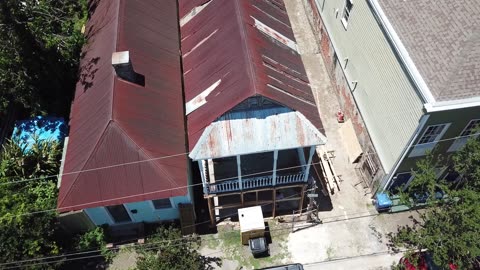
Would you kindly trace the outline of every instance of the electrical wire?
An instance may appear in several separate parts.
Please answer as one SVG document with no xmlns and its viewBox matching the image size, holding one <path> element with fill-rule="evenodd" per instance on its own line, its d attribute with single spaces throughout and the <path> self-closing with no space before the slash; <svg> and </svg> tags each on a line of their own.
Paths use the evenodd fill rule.
<svg viewBox="0 0 480 270">
<path fill-rule="evenodd" d="M 194 184 L 188 185 L 172 188 L 155 191 L 132 195 L 120 197 L 114 199 L 102 200 L 65 207 L 50 209 L 46 210 L 42 210 L 14 215 L 12 217 L 19 216 L 17 217 L 24 216 L 57 211 L 61 211 L 63 209 L 69 209 L 73 208 L 84 207 L 88 208 L 89 205 L 96 205 L 96 204 L 125 199 L 143 195 L 147 195 L 165 192 L 169 191 L 174 190 L 203 185 L 203 183 Z M 308 164 L 304 165 L 300 165 L 283 168 L 277 169 L 276 171 L 290 170 L 291 169 L 305 167 L 309 166 Z M 269 170 L 267 171 L 263 171 L 250 174 L 242 175 L 242 177 L 253 176 L 273 172 L 273 170 Z M 223 181 L 237 179 L 239 177 L 235 176 L 233 177 L 228 177 L 220 179 L 216 179 L 216 181 Z M 322 162 L 318 162 L 316 163 L 312 163 L 309 165 L 316 165 Z"/>
<path fill-rule="evenodd" d="M 181 156 L 189 153 L 181 153 L 183 154 L 178 154 L 148 159 L 140 161 L 131 162 L 123 163 L 107 166 L 95 168 L 72 172 L 61 174 L 63 175 L 75 174 L 79 173 L 92 171 L 106 169 L 135 164 L 168 158 Z M 50 178 L 60 176 L 58 175 L 52 175 L 39 178 L 35 178 L 25 179 L 20 181 L 16 181 L 0 183 L 0 185 L 19 183 L 24 182 Z M 480 135 L 480 133 L 476 133 L 464 136 L 459 136 L 451 138 L 440 140 L 433 142 L 423 144 L 434 144 L 445 141 L 454 140 L 462 138 L 466 138 Z M 170 190 L 179 189 L 195 186 L 201 185 L 204 183 L 197 183 L 199 184 L 188 185 L 181 187 L 179 187 L 152 192 L 153 193 L 165 192 Z M 62 209 L 60 208 L 56 209 L 52 209 L 20 214 L 20 216 L 42 213 L 60 210 Z M 286 168 L 279 169 L 276 171 L 286 170 L 299 167 L 310 166 L 308 165 L 299 165 Z M 115 200 L 128 198 L 140 195 L 147 195 L 151 193 L 144 193 L 142 194 L 134 195 L 117 198 Z M 264 171 L 251 174 L 243 175 L 245 176 L 249 176 L 261 174 L 269 172 L 273 172 L 273 170 L 268 171 Z M 83 253 L 72 253 L 74 254 L 59 255 L 56 257 L 62 257 L 76 255 Z M 228 177 L 230 178 L 219 179 L 216 181 L 221 181 L 233 179 L 237 179 L 237 177 Z M 108 201 L 110 200 L 103 200 L 87 204 L 94 204 Z M 196 226 L 202 223 L 197 223 L 189 226 Z M 320 162 L 316 163 L 311 163 L 310 165 L 320 164 Z M 74 207 L 83 206 L 81 205 L 76 205 L 68 208 Z M 20 263 L 18 262 L 12 262 L 7 264 Z M 414 147 L 417 145 L 413 145 L 409 147 Z M 44 258 L 39 259 L 47 259 L 48 257 Z M 95 251 L 89 251 L 90 253 Z M 0 264 L 0 266 L 3 265 L 5 264 Z"/>
<path fill-rule="evenodd" d="M 141 163 L 154 161 L 164 159 L 187 155 L 189 154 L 189 152 L 185 152 L 187 153 L 176 154 L 158 157 L 143 160 L 130 162 L 120 163 L 112 165 L 94 168 L 76 171 L 65 173 L 40 177 L 34 178 L 19 178 L 22 179 L 23 180 L 16 181 L 4 182 L 0 183 L 0 186 L 9 184 L 13 184 L 32 181 L 37 180 L 43 180 L 51 178 L 63 176 L 68 175 L 94 171 L 113 168 L 118 167 L 132 165 Z M 1 177 L 4 179 L 18 178 L 19 177 L 11 176 L 9 177 Z"/>
<path fill-rule="evenodd" d="M 0 183 L 0 186 L 9 184 L 13 184 L 27 182 L 37 180 L 43 180 L 51 178 L 74 174 L 78 174 L 80 173 L 106 169 L 136 164 L 146 162 L 181 156 L 183 155 L 187 155 L 191 152 L 184 153 L 176 154 L 147 159 L 139 161 L 130 162 L 122 163 L 101 167 L 82 170 L 71 172 L 59 174 L 40 177 L 34 178 L 20 178 L 16 176 L 1 177 L 4 179 L 18 178 L 22 180 L 5 182 Z M 460 139 L 464 138 L 475 137 L 480 135 L 480 133 L 475 133 L 467 135 L 454 137 L 426 143 L 420 144 L 423 145 L 436 144 L 440 142 Z M 377 152 L 370 153 L 364 154 L 364 156 L 369 155 L 377 155 Z M 406 148 L 412 148 L 417 146 L 419 144 L 414 144 Z"/>
<path fill-rule="evenodd" d="M 126 199 L 138 196 L 154 194 L 169 191 L 181 189 L 196 186 L 203 185 L 203 183 L 194 184 L 161 190 L 149 192 L 140 194 L 131 195 L 113 199 L 105 200 L 98 201 L 75 205 L 67 207 L 54 209 L 45 210 L 33 212 L 28 213 L 20 214 L 20 216 L 54 211 L 78 207 L 85 207 L 91 205 L 122 199 Z M 480 135 L 480 133 L 475 133 L 465 136 L 460 136 L 452 138 L 437 141 L 431 143 L 436 143 L 449 140 L 456 139 L 465 138 Z M 276 171 L 286 170 L 299 167 L 308 166 L 308 165 L 302 165 L 294 166 L 286 168 L 279 169 Z M 273 172 L 273 170 L 265 171 L 251 174 L 243 175 L 246 176 L 251 176 L 260 174 L 268 172 Z M 220 179 L 217 181 L 222 181 L 236 179 L 238 178 L 236 176 Z M 98 169 L 102 169 L 116 167 L 124 165 L 125 164 L 116 164 L 118 165 L 106 166 L 108 167 L 96 168 Z M 176 154 L 178 155 L 165 156 L 160 158 L 155 159 L 174 157 L 184 154 Z M 309 165 L 316 165 L 322 162 L 318 162 L 316 163 L 312 163 Z M 19 183 L 20 181 L 10 182 L 11 183 Z M 74 173 L 78 173 L 83 171 L 79 171 L 77 172 L 71 172 Z M 409 147 L 414 147 L 417 145 L 413 145 Z M 32 181 L 32 179 L 24 181 Z M 429 142 L 425 144 L 430 144 Z M 89 170 L 94 170 L 93 168 Z"/>
<path fill-rule="evenodd" d="M 25 265 L 12 266 L 8 266 L 3 269 L 12 269 L 21 267 L 25 267 L 48 264 L 77 260 L 87 259 L 97 257 L 103 257 L 103 255 L 99 254 L 95 255 L 77 258 L 69 258 L 65 259 L 46 262 L 37 263 Z M 155 246 L 143 250 L 151 250 L 155 249 L 160 248 L 159 244 L 166 242 L 170 242 L 168 243 L 184 240 L 186 240 L 183 238 L 174 239 L 168 240 L 149 243 L 142 244 L 132 247 L 135 249 L 147 246 Z M 376 214 L 369 213 L 365 215 L 352 218 L 337 219 L 330 221 L 322 221 L 322 224 L 333 223 L 342 221 L 362 218 L 369 217 L 379 216 L 380 214 L 376 213 Z M 268 230 L 270 232 L 280 231 L 287 230 L 295 230 L 308 228 L 312 225 L 301 224 L 300 226 L 291 226 L 283 228 Z M 40 260 L 44 260 L 61 256 L 61 255 L 56 256 L 44 257 L 22 261 L 25 262 L 31 262 Z M 99 252 L 102 250 L 94 250 L 83 253 L 79 253 L 65 254 L 68 256 L 79 255 L 89 253 Z M 0 263 L 0 267 L 5 265 L 9 265 L 21 262 L 19 261 L 16 262 L 12 262 L 1 264 Z M 202 241 L 214 241 L 219 240 L 214 238 L 212 239 L 202 239 Z M 235 214 L 227 215 L 221 218 L 227 218 L 238 214 L 236 212 Z M 324 220 L 329 218 L 338 217 L 342 217 L 342 214 L 337 216 L 325 217 Z M 235 230 L 233 231 L 229 231 L 224 233 L 239 233 Z M 207 254 L 206 256 L 220 252 L 218 251 Z M 122 247 L 117 247 L 110 250 L 118 250 Z M 183 244 L 171 245 L 169 246 L 175 246 L 184 245 Z M 273 204 L 272 203 L 268 203 L 263 205 Z M 208 221 L 201 223 L 206 223 L 210 221 Z"/>
<path fill-rule="evenodd" d="M 78 255 L 88 254 L 90 253 L 99 252 L 102 250 L 97 250 L 85 251 L 73 253 L 67 253 L 65 254 L 46 257 L 42 257 L 20 261 L 11 262 L 5 263 L 1 263 L 0 266 L 8 265 L 12 264 L 19 263 L 31 262 L 40 260 L 51 259 L 69 256 Z M 159 241 L 152 243 L 139 244 L 141 245 L 154 244 L 158 244 L 167 242 L 178 241 L 183 240 L 183 238 L 179 238 L 171 240 Z M 211 222 L 208 219 L 207 221 L 195 223 L 184 227 L 185 228 L 191 227 Z M 230 217 L 236 216 L 237 214 L 238 213 L 233 213 L 221 217 L 219 218 L 224 219 Z M 298 192 L 294 194 L 286 197 L 285 198 L 287 199 L 301 194 L 301 192 Z M 272 202 L 268 203 L 264 203 L 259 206 L 266 206 L 274 203 Z M 114 249 L 118 249 L 119 247 L 117 248 L 112 248 Z M 303 208 L 302 210 L 306 209 L 307 208 Z"/>
</svg>

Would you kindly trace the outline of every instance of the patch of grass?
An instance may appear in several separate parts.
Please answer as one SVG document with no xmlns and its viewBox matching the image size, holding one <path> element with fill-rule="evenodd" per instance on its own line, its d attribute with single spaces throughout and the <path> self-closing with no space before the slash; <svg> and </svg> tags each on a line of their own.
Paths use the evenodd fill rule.
<svg viewBox="0 0 480 270">
<path fill-rule="evenodd" d="M 327 252 L 327 259 L 329 260 L 333 259 L 334 255 L 334 251 L 333 247 L 329 246 L 327 249 L 326 254 Z"/>
<path fill-rule="evenodd" d="M 272 243 L 270 245 L 270 257 L 254 258 L 249 249 L 248 246 L 243 246 L 241 240 L 240 231 L 232 225 L 221 225 L 217 227 L 218 233 L 215 235 L 211 235 L 203 236 L 203 244 L 211 249 L 222 250 L 224 254 L 223 258 L 230 260 L 237 261 L 241 267 L 249 269 L 256 268 L 254 269 L 285 263 L 289 257 L 288 248 L 286 243 L 290 230 L 290 225 L 278 223 L 276 220 L 270 220 L 269 223 L 270 235 L 272 239 Z"/>
<path fill-rule="evenodd" d="M 376 208 L 375 207 L 372 202 L 368 202 L 367 201 L 366 206 L 368 209 L 372 208 Z"/>
<path fill-rule="evenodd" d="M 212 234 L 213 235 L 208 235 L 202 236 L 202 245 L 204 245 L 208 247 L 210 249 L 214 249 L 218 247 L 220 243 L 220 241 L 217 236 Z"/>
</svg>

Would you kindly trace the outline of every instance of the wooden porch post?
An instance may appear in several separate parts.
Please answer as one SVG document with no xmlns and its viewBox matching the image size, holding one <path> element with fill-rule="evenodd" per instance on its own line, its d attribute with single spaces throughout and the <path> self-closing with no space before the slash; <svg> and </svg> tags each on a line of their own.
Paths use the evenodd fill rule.
<svg viewBox="0 0 480 270">
<path fill-rule="evenodd" d="M 299 156 L 300 165 L 302 165 L 302 171 L 305 171 L 305 167 L 306 163 L 304 151 L 303 147 L 299 147 L 301 148 L 297 148 L 298 158 Z"/>
<path fill-rule="evenodd" d="M 243 190 L 241 171 L 241 160 L 240 155 L 238 155 L 236 156 L 237 164 L 237 173 L 238 177 L 239 185 L 240 190 Z M 243 196 L 242 197 L 243 199 Z"/>
<path fill-rule="evenodd" d="M 203 189 L 204 194 L 207 194 L 207 186 L 205 173 L 205 169 L 204 164 L 203 165 L 204 160 L 198 160 L 198 164 L 201 176 L 202 181 Z"/>
<path fill-rule="evenodd" d="M 277 166 L 278 154 L 278 150 L 274 150 L 274 158 L 273 167 L 272 184 L 274 186 L 276 186 L 276 180 Z"/>
<path fill-rule="evenodd" d="M 302 214 L 303 208 L 304 197 L 305 193 L 305 189 L 306 185 L 303 185 L 301 191 L 301 197 L 299 205 L 299 214 Z"/>
<path fill-rule="evenodd" d="M 272 190 L 273 194 L 272 192 L 273 200 L 273 208 L 272 215 L 274 219 L 276 215 L 276 190 L 275 188 Z"/>
<path fill-rule="evenodd" d="M 212 206 L 212 199 L 211 197 L 207 197 L 208 204 L 209 210 L 210 219 L 212 227 L 213 226 L 215 226 L 215 223 L 214 210 Z"/>
<path fill-rule="evenodd" d="M 315 146 L 311 146 L 310 149 L 309 157 L 308 162 L 306 166 L 306 168 L 304 178 L 304 182 L 307 182 L 309 175 L 310 168 L 314 152 L 315 152 Z"/>
</svg>

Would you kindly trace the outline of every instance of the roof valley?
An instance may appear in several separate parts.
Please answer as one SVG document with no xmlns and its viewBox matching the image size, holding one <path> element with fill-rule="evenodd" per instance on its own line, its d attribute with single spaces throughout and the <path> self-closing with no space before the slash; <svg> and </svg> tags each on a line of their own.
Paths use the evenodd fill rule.
<svg viewBox="0 0 480 270">
<path fill-rule="evenodd" d="M 247 65 L 246 69 L 249 76 L 250 81 L 250 85 L 253 89 L 256 95 L 258 93 L 257 84 L 255 83 L 257 78 L 256 77 L 252 62 L 251 49 L 248 43 L 247 34 L 246 23 L 243 22 L 243 12 L 242 7 L 240 3 L 241 1 L 234 0 L 230 0 L 235 2 L 236 14 L 237 18 L 236 18 L 238 22 L 242 41 L 242 46 L 244 50 L 245 53 L 243 55 L 247 64 Z"/>
</svg>

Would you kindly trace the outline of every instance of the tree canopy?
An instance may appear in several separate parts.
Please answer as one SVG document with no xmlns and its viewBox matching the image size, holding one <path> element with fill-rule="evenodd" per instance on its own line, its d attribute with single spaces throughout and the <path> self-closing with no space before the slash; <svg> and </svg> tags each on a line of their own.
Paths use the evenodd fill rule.
<svg viewBox="0 0 480 270">
<path fill-rule="evenodd" d="M 54 0 L 1 0 L 0 5 L 0 50 L 0 111 L 4 111 L 9 104 L 13 103 L 24 108 L 32 114 L 43 113 L 51 113 L 67 117 L 76 81 L 81 48 L 85 40 L 81 32 L 82 26 L 85 22 L 87 15 L 87 0 L 66 0 L 62 1 Z"/>
<path fill-rule="evenodd" d="M 6 143 L 0 156 L 0 255 L 0 261 L 6 263 L 44 256 L 56 255 L 60 252 L 60 248 L 55 239 L 55 232 L 57 228 L 56 211 L 48 212 L 30 215 L 25 214 L 48 209 L 55 209 L 57 195 L 56 178 L 45 178 L 46 176 L 58 173 L 61 155 L 60 145 L 54 141 L 36 140 L 29 149 L 21 145 L 15 140 L 11 140 Z M 32 178 L 36 180 L 13 183 L 8 182 L 19 181 Z M 50 266 L 41 266 L 41 269 L 49 269 Z M 10 178 L 14 176 L 19 178 Z"/>
<path fill-rule="evenodd" d="M 458 269 L 471 269 L 480 256 L 480 141 L 472 138 L 462 150 L 458 151 L 453 157 L 453 170 L 461 176 L 455 181 L 437 180 L 434 168 L 438 163 L 429 155 L 423 160 L 419 161 L 417 168 L 414 172 L 415 177 L 402 196 L 404 200 L 411 197 L 408 202 L 414 205 L 420 194 L 428 194 L 425 202 L 428 206 L 426 210 L 419 212 L 420 218 L 414 219 L 413 225 L 399 228 L 398 232 L 392 235 L 392 246 L 408 248 L 408 255 L 425 250 L 431 253 L 435 264 L 446 269 L 450 263 L 456 265 Z M 444 196 L 435 196 L 440 189 Z"/>
<path fill-rule="evenodd" d="M 213 263 L 221 266 L 220 259 L 216 258 L 202 256 L 197 250 L 200 245 L 200 237 L 188 236 L 182 237 L 180 230 L 172 227 L 160 227 L 156 234 L 155 234 L 149 238 L 149 242 L 154 243 L 156 242 L 161 243 L 152 247 L 150 244 L 137 250 L 140 255 L 137 261 L 137 270 L 189 270 L 193 269 L 204 270 L 209 270 L 213 269 Z"/>
</svg>

